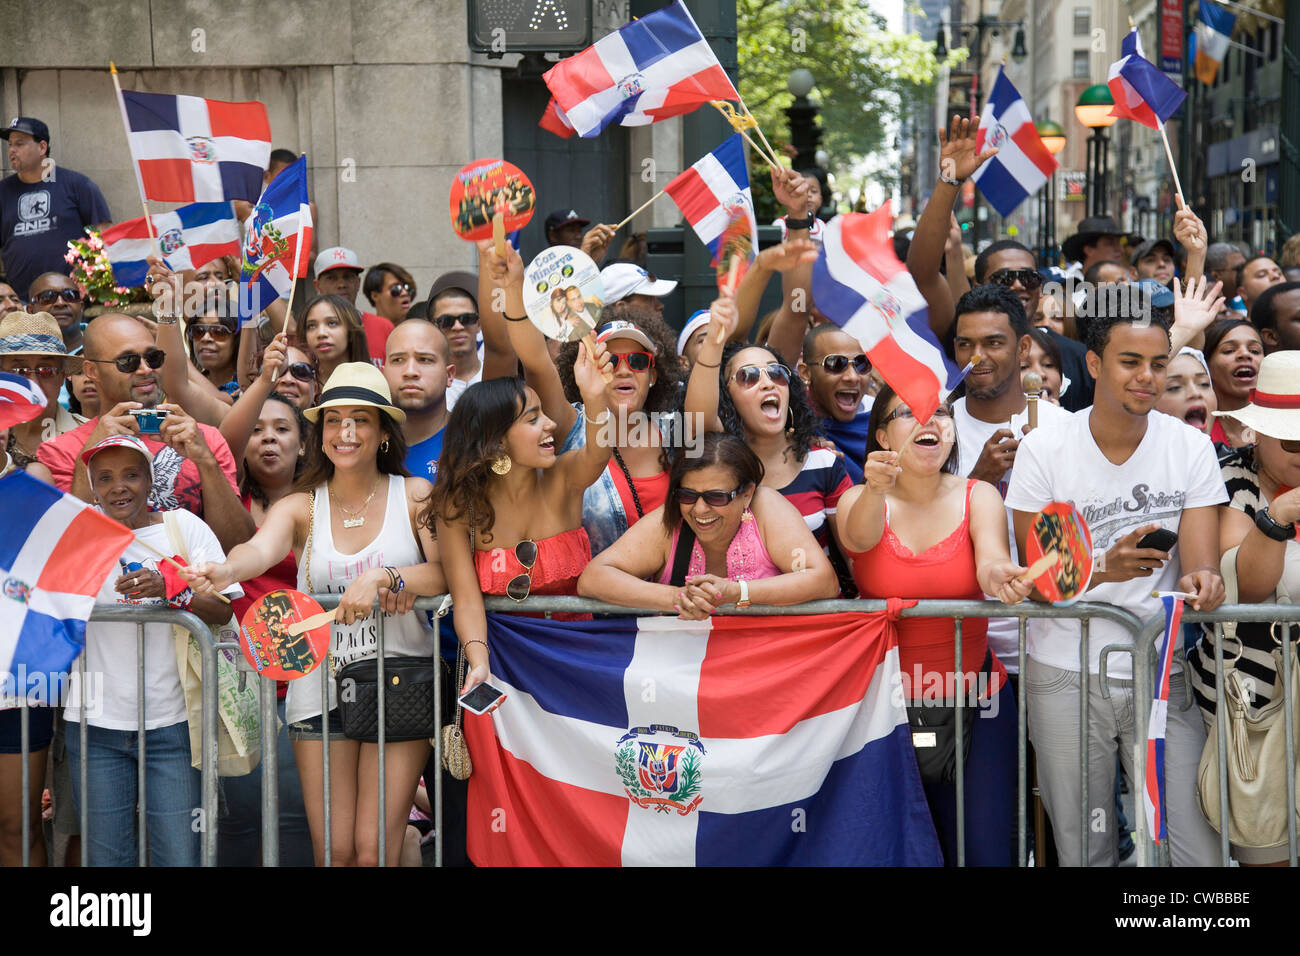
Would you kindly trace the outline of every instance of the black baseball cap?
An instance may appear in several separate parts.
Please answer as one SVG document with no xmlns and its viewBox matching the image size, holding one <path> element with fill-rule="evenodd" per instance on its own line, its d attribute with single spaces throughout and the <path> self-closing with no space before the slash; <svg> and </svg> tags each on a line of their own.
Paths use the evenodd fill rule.
<svg viewBox="0 0 1300 956">
<path fill-rule="evenodd" d="M 582 226 L 590 225 L 591 220 L 581 217 L 573 208 L 567 208 L 554 211 L 547 216 L 544 226 L 544 230 L 547 234 L 553 229 L 564 225 L 575 224 Z"/>
<path fill-rule="evenodd" d="M 49 142 L 50 136 L 48 127 L 44 122 L 34 118 L 18 116 L 12 119 L 6 128 L 0 131 L 0 137 L 6 140 L 10 138 L 9 134 L 15 131 L 25 133 L 32 136 L 34 140 Z"/>
<path fill-rule="evenodd" d="M 477 307 L 478 277 L 472 273 L 461 271 L 447 272 L 437 278 L 429 294 L 428 300 L 428 309 L 431 313 L 433 301 L 443 292 L 449 290 L 457 290 L 464 293 Z"/>
</svg>

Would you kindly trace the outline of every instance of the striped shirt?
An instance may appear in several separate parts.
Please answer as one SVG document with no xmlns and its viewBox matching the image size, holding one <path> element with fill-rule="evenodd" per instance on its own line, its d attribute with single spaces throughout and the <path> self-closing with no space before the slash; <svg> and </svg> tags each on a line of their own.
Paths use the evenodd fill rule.
<svg viewBox="0 0 1300 956">
<path fill-rule="evenodd" d="M 800 471 L 791 482 L 780 491 L 798 510 L 821 547 L 829 554 L 832 542 L 829 519 L 835 513 L 840 496 L 853 485 L 842 460 L 832 449 L 814 447 L 807 456 Z"/>
</svg>

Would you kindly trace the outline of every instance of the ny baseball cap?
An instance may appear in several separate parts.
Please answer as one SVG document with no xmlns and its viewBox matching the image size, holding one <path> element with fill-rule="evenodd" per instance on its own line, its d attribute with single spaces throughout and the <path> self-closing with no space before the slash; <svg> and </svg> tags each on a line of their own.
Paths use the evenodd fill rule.
<svg viewBox="0 0 1300 956">
<path fill-rule="evenodd" d="M 360 272 L 363 268 L 356 253 L 352 250 L 342 247 L 331 247 L 319 253 L 314 264 L 314 272 L 318 276 L 328 271 L 341 268 L 351 269 Z"/>
<path fill-rule="evenodd" d="M 149 468 L 151 480 L 153 476 L 152 468 L 153 458 L 152 454 L 142 440 L 134 435 L 116 434 L 107 437 L 82 453 L 81 460 L 88 468 L 93 457 L 101 451 L 111 448 L 122 447 L 136 451 L 143 456 Z"/>
<path fill-rule="evenodd" d="M 11 132 L 21 132 L 32 136 L 34 140 L 49 142 L 50 136 L 48 127 L 44 122 L 34 118 L 18 116 L 12 119 L 6 128 L 0 131 L 0 136 L 8 141 Z"/>
<path fill-rule="evenodd" d="M 556 210 L 547 216 L 544 227 L 546 232 L 563 225 L 575 223 L 581 226 L 586 226 L 592 221 L 581 216 L 572 208 Z"/>
<path fill-rule="evenodd" d="M 611 304 L 634 294 L 640 294 L 661 297 L 670 293 L 676 288 L 678 283 L 672 280 L 660 280 L 652 278 L 646 269 L 631 263 L 614 263 L 601 271 L 601 279 L 606 295 L 606 305 Z"/>
</svg>

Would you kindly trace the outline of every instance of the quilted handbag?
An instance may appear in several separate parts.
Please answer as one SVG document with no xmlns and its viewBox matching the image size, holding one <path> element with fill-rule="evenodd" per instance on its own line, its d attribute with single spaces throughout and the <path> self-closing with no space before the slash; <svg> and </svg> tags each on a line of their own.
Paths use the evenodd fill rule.
<svg viewBox="0 0 1300 956">
<path fill-rule="evenodd" d="M 429 738 L 438 731 L 438 722 L 434 707 L 434 681 L 440 679 L 438 661 L 431 657 L 390 657 L 384 659 L 385 705 L 385 742 L 398 742 Z M 372 743 L 378 742 L 378 663 L 374 658 L 351 663 L 340 669 L 336 675 L 339 691 L 339 706 L 344 735 L 351 739 Z"/>
</svg>

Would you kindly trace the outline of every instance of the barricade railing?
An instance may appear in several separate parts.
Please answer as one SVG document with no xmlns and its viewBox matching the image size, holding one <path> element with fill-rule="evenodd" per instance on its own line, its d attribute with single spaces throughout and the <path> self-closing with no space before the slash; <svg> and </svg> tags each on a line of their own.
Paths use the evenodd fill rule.
<svg viewBox="0 0 1300 956">
<path fill-rule="evenodd" d="M 1091 679 L 1100 678 L 1102 698 L 1109 693 L 1108 660 L 1114 652 L 1132 655 L 1135 722 L 1135 797 L 1143 788 L 1155 661 L 1155 641 L 1164 623 L 1156 616 L 1145 623 L 1125 609 L 1106 604 L 1081 603 L 1065 608 L 1029 602 L 1010 607 L 994 601 L 926 600 L 899 609 L 897 603 L 880 600 L 828 600 L 787 607 L 720 608 L 717 615 L 778 617 L 841 613 L 874 613 L 894 609 L 901 618 L 952 618 L 954 622 L 954 674 L 962 673 L 962 621 L 968 618 L 1017 619 L 1019 673 L 1027 671 L 1026 621 L 1046 618 L 1080 620 L 1080 865 L 1087 865 L 1090 841 L 1088 759 Z M 118 605 L 96 606 L 91 620 L 136 623 L 139 654 L 139 863 L 147 862 L 145 802 L 144 623 L 157 622 L 179 625 L 197 636 L 202 654 L 203 682 L 202 865 L 215 866 L 218 824 L 216 654 L 239 646 L 233 642 L 217 643 L 206 625 L 189 612 Z M 277 866 L 279 861 L 277 715 L 275 681 L 260 678 L 240 653 L 239 669 L 259 681 L 261 724 L 261 834 L 263 866 Z M 487 611 L 511 613 L 591 613 L 615 616 L 660 616 L 662 611 L 621 607 L 590 599 L 566 596 L 533 596 L 520 603 L 504 597 L 484 597 Z M 1215 664 L 1219 700 L 1223 691 L 1222 623 L 1229 621 L 1300 622 L 1300 608 L 1290 605 L 1236 605 L 1205 614 L 1187 609 L 1183 621 L 1213 623 L 1217 632 Z M 385 615 L 378 615 L 376 626 L 378 686 L 378 863 L 387 863 L 384 640 Z M 1028 769 L 1027 694 L 1023 685 L 1017 695 L 1017 865 L 1028 865 Z M 323 858 L 332 860 L 328 698 L 330 662 L 318 666 L 322 711 Z M 1296 865 L 1295 788 L 1290 684 L 1282 681 L 1286 716 L 1290 864 Z M 1103 619 L 1124 629 L 1134 644 L 1112 642 L 1102 649 L 1100 674 L 1090 673 L 1090 622 Z M 1139 865 L 1168 865 L 1167 848 L 1155 853 L 1140 800 L 1134 799 Z M 957 866 L 965 865 L 965 760 L 955 761 Z M 441 772 L 430 782 L 435 866 L 443 863 L 443 801 Z M 22 714 L 24 863 L 28 862 L 28 714 Z M 432 611 L 435 658 L 441 658 L 441 618 L 436 614 L 447 595 L 416 600 L 415 612 Z M 1225 866 L 1229 861 L 1227 780 L 1220 774 L 1221 849 Z M 956 692 L 955 752 L 964 753 L 963 692 Z M 87 801 L 82 799 L 82 864 L 88 863 Z M 1226 729 L 1219 721 L 1218 743 L 1219 767 L 1226 767 Z M 339 594 L 313 595 L 323 608 L 337 607 Z M 442 766 L 441 733 L 433 734 L 434 766 Z M 1193 706 L 1189 676 L 1184 676 L 1185 698 L 1169 706 Z M 435 713 L 441 723 L 441 680 L 434 680 Z M 81 794 L 87 794 L 87 761 L 81 760 Z M 80 728 L 83 758 L 89 729 L 83 718 Z M 1282 641 L 1284 666 L 1290 668 L 1291 646 Z M 85 654 L 79 665 L 84 688 Z"/>
</svg>

